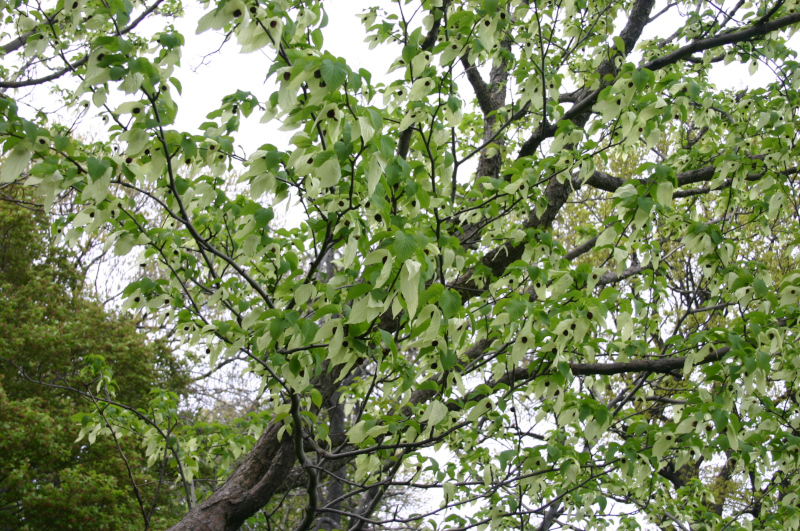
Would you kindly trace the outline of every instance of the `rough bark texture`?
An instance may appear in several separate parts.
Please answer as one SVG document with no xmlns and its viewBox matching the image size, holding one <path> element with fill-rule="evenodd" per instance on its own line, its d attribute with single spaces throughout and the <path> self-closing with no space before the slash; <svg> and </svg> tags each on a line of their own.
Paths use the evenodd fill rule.
<svg viewBox="0 0 800 531">
<path fill-rule="evenodd" d="M 292 487 L 286 483 L 292 472 L 297 460 L 294 450 L 292 437 L 286 432 L 279 441 L 278 434 L 283 424 L 282 422 L 271 422 L 242 463 L 231 475 L 225 483 L 203 502 L 193 507 L 181 521 L 172 527 L 170 531 L 233 531 L 239 529 L 243 523 L 269 502 L 275 494 Z M 314 380 L 314 384 L 325 400 L 329 399 L 339 387 L 339 371 L 335 369 L 329 373 L 326 366 L 319 377 Z"/>
<path fill-rule="evenodd" d="M 291 437 L 286 434 L 280 442 L 277 436 L 282 423 L 272 423 L 264 432 L 254 447 L 247 455 L 244 461 L 221 487 L 202 503 L 196 506 L 177 524 L 170 529 L 174 531 L 233 531 L 239 529 L 246 520 L 267 503 L 283 482 L 295 463 L 295 459 Z"/>
<path fill-rule="evenodd" d="M 328 483 L 324 500 L 321 506 L 328 506 L 332 509 L 337 510 L 342 510 L 342 504 L 341 500 L 335 503 L 330 503 L 341 498 L 344 493 L 344 485 L 338 478 L 346 476 L 346 462 L 342 462 L 340 466 L 333 471 Z M 335 393 L 326 403 L 329 413 L 329 423 L 330 433 L 340 433 L 344 432 L 344 405 L 339 403 L 339 399 L 340 393 Z M 341 528 L 341 515 L 333 512 L 320 512 L 321 516 L 317 522 L 316 529 L 328 531 Z"/>
</svg>

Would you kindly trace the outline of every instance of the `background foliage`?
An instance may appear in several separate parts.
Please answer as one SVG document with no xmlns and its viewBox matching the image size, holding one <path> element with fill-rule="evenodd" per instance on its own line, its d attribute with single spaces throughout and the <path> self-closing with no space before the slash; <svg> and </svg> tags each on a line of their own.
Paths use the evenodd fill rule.
<svg viewBox="0 0 800 531">
<path fill-rule="evenodd" d="M 0 424 L 3 434 L 0 449 L 0 529 L 141 529 L 141 514 L 134 499 L 126 465 L 113 439 L 102 438 L 92 445 L 76 442 L 76 422 L 95 407 L 68 390 L 69 386 L 87 393 L 90 380 L 82 370 L 87 362 L 107 360 L 110 368 L 124 385 L 116 397 L 137 408 L 146 406 L 152 386 L 183 392 L 187 384 L 184 366 L 161 344 L 147 344 L 136 330 L 135 322 L 106 312 L 101 305 L 82 292 L 83 281 L 71 252 L 48 244 L 50 227 L 42 214 L 31 211 L 29 195 L 8 189 L 19 203 L 0 203 L 0 298 L 0 355 L 5 361 L 0 374 Z M 128 438 L 118 441 L 141 489 L 152 496 L 158 478 L 157 471 L 146 471 L 138 442 Z M 162 528 L 176 517 L 171 484 L 168 480 L 155 510 Z M 44 388 L 40 383 L 19 377 L 22 370 L 32 380 L 44 379 L 56 387 Z"/>
</svg>

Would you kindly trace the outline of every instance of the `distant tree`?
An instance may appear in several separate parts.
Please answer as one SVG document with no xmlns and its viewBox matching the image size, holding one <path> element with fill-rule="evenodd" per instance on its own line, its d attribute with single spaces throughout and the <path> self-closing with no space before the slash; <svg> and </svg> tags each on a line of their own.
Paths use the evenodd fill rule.
<svg viewBox="0 0 800 531">
<path fill-rule="evenodd" d="M 153 518 L 153 528 L 163 528 L 176 517 L 173 478 L 159 478 L 157 469 L 147 470 L 139 442 L 131 437 L 103 438 L 93 445 L 77 441 L 76 419 L 104 407 L 77 393 L 92 394 L 96 383 L 85 373 L 86 364 L 107 362 L 119 385 L 117 397 L 133 407 L 146 408 L 152 387 L 184 391 L 188 382 L 185 367 L 160 342 L 151 342 L 136 330 L 135 321 L 112 315 L 83 291 L 82 279 L 70 250 L 50 244 L 49 222 L 28 195 L 7 189 L 0 205 L 0 386 L 0 529 L 51 530 L 83 529 L 110 530 L 142 529 L 142 513 L 132 490 L 133 477 L 150 512 L 157 483 L 163 482 Z"/>
</svg>

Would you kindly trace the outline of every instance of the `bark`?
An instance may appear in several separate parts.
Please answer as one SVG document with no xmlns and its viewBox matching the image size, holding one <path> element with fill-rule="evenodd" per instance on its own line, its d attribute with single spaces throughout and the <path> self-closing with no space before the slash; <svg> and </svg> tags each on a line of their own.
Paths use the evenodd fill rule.
<svg viewBox="0 0 800 531">
<path fill-rule="evenodd" d="M 679 357 L 677 358 L 655 359 L 645 359 L 619 363 L 574 363 L 569 365 L 574 375 L 608 375 L 637 372 L 670 373 L 683 369 L 687 357 Z M 704 364 L 722 360 L 730 351 L 730 347 L 723 347 L 708 354 L 704 359 L 696 364 Z"/>
<path fill-rule="evenodd" d="M 344 432 L 344 407 L 339 402 L 340 393 L 336 392 L 326 403 L 329 413 L 329 423 L 330 433 L 339 433 Z M 340 499 L 344 493 L 344 484 L 336 478 L 346 476 L 346 461 L 338 468 L 333 470 L 333 474 L 329 480 L 324 501 L 320 506 L 326 506 L 334 500 Z M 341 525 L 341 515 L 333 512 L 325 512 L 317 523 L 316 529 L 319 531 L 323 530 L 328 531 L 335 529 L 339 529 Z M 339 501 L 328 507 L 338 511 L 342 509 L 342 502 Z"/>
<path fill-rule="evenodd" d="M 233 531 L 239 529 L 244 522 L 268 502 L 281 485 L 296 461 L 291 436 L 285 434 L 279 442 L 277 435 L 283 423 L 272 423 L 265 431 L 243 462 L 228 479 L 223 486 L 216 490 L 208 499 L 192 508 L 182 520 L 170 529 L 174 531 Z"/>
<path fill-rule="evenodd" d="M 499 126 L 497 122 L 497 111 L 505 104 L 506 100 L 508 73 L 507 64 L 504 60 L 491 67 L 489 84 L 484 81 L 475 65 L 470 65 L 466 55 L 460 58 L 467 77 L 474 90 L 481 110 L 483 114 L 483 133 L 482 144 L 488 144 L 495 135 Z M 499 151 L 489 158 L 488 149 L 484 149 L 480 155 L 476 171 L 476 178 L 487 176 L 498 179 L 502 168 L 503 158 Z M 479 243 L 481 224 L 465 224 L 461 229 L 460 240 L 465 247 L 474 248 Z M 501 148 L 506 142 L 504 135 L 500 135 L 492 142 Z M 512 43 L 504 41 L 501 46 L 507 50 Z"/>
<path fill-rule="evenodd" d="M 184 518 L 169 530 L 174 531 L 233 531 L 239 529 L 244 522 L 269 502 L 272 497 L 286 488 L 286 480 L 290 475 L 297 460 L 294 449 L 292 436 L 285 432 L 279 441 L 278 434 L 284 422 L 271 422 L 242 463 L 231 475 L 226 482 L 207 499 L 190 510 Z M 339 386 L 339 377 L 340 371 L 335 369 L 329 373 L 326 366 L 319 377 L 313 383 L 323 396 L 323 400 L 329 400 Z"/>
</svg>

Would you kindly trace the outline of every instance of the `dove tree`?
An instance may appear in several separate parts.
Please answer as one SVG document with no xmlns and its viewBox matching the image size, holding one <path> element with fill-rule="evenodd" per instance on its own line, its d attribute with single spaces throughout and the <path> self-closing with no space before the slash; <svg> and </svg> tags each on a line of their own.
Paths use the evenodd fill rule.
<svg viewBox="0 0 800 531">
<path fill-rule="evenodd" d="M 226 45 L 252 55 L 253 70 L 268 74 L 270 85 L 254 93 L 238 90 L 235 78 L 222 102 L 207 101 L 207 121 L 195 132 L 176 127 L 179 106 L 182 36 L 166 22 L 148 34 L 142 20 L 182 15 L 180 4 L 165 1 L 61 0 L 55 3 L 3 2 L 2 182 L 35 186 L 47 206 L 68 194 L 82 207 L 54 221 L 53 235 L 70 246 L 103 227 L 112 231 L 107 246 L 160 269 L 125 289 L 125 307 L 175 324 L 187 351 L 198 352 L 210 369 L 233 364 L 259 378 L 261 399 L 244 438 L 234 440 L 207 428 L 173 426 L 178 413 L 172 401 L 145 411 L 116 407 L 113 429 L 96 420 L 82 429 L 138 435 L 153 467 L 167 461 L 186 491 L 187 512 L 174 530 L 230 530 L 251 525 L 360 530 L 419 525 L 439 529 L 797 529 L 800 428 L 798 405 L 798 231 L 797 133 L 800 78 L 793 36 L 800 22 L 797 1 L 718 2 L 634 0 L 400 0 L 364 10 L 365 50 L 340 58 L 325 50 L 327 11 L 337 4 L 320 0 L 208 1 L 196 31 L 224 33 Z M 35 111 L 28 87 L 44 87 L 78 112 L 96 110 L 103 140 L 88 145 L 74 138 L 70 127 Z M 288 149 L 267 144 L 241 156 L 239 125 L 253 114 L 267 131 L 285 131 Z M 431 500 L 423 511 L 386 510 L 385 493 L 400 488 Z M 389 81 L 358 66 L 358 53 L 389 53 Z M 216 486 L 193 487 L 213 460 L 224 454 L 230 469 Z M 273 206 L 289 204 L 301 221 L 283 229 L 274 223 Z M 615 162 L 637 160 L 625 176 L 609 173 Z M 91 374 L 101 387 L 114 376 L 101 367 Z M 277 509 L 287 503 L 293 518 L 272 522 Z"/>
</svg>

